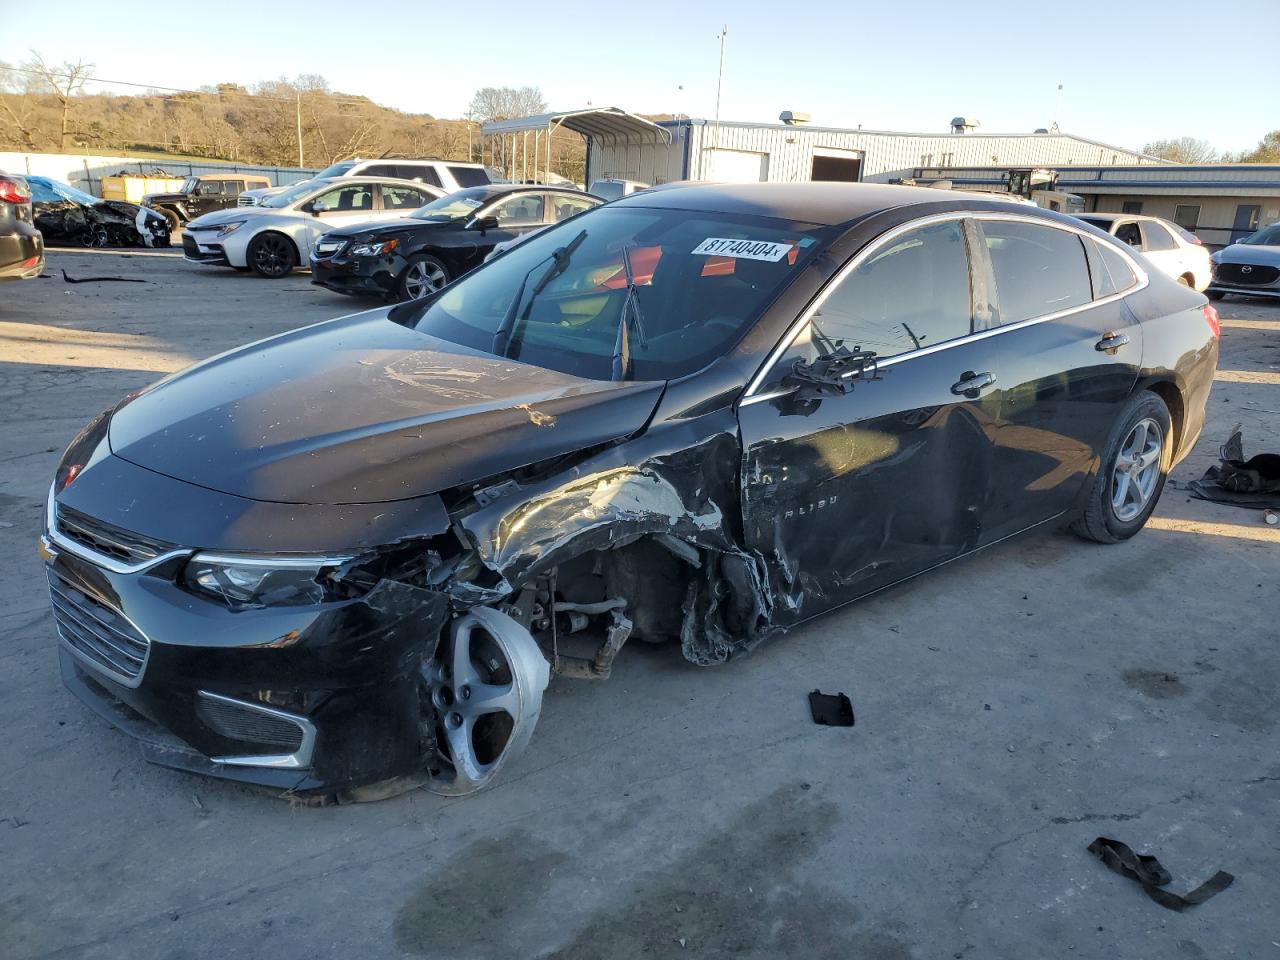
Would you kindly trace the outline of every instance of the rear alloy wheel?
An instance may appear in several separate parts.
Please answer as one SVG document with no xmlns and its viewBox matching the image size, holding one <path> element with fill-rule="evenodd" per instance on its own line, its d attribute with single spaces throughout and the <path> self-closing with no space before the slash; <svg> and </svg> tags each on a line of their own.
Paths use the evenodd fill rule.
<svg viewBox="0 0 1280 960">
<path fill-rule="evenodd" d="M 441 261 L 429 255 L 413 257 L 398 280 L 397 291 L 400 300 L 407 301 L 423 299 L 441 289 L 449 282 L 448 270 Z"/>
<path fill-rule="evenodd" d="M 434 655 L 422 665 L 421 676 L 426 741 L 434 747 L 425 759 L 428 777 L 426 789 L 442 795 L 459 796 L 475 792 L 491 782 L 505 762 L 525 748 L 540 714 L 542 695 L 549 681 L 549 665 L 531 634 L 515 620 L 494 609 L 479 606 L 454 619 L 442 636 Z"/>
<path fill-rule="evenodd" d="M 266 232 L 256 237 L 250 242 L 247 252 L 248 263 L 257 274 L 268 279 L 279 279 L 289 275 L 298 264 L 298 255 L 292 240 L 285 235 L 275 232 Z"/>
<path fill-rule="evenodd" d="M 1143 391 L 1130 400 L 1112 431 L 1102 457 L 1100 468 L 1091 480 L 1084 512 L 1072 523 L 1072 530 L 1083 538 L 1102 543 L 1118 543 L 1136 534 L 1145 524 L 1158 502 L 1172 458 L 1171 417 L 1163 400 L 1153 393 Z"/>
</svg>

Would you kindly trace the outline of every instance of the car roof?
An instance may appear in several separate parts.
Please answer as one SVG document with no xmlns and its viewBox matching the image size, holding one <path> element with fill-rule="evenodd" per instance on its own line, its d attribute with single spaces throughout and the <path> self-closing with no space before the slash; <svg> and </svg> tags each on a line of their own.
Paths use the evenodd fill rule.
<svg viewBox="0 0 1280 960">
<path fill-rule="evenodd" d="M 911 205 L 961 200 L 977 209 L 989 209 L 987 201 L 932 188 L 896 185 L 840 182 L 728 183 L 683 182 L 656 186 L 611 202 L 610 206 L 653 207 L 772 217 L 824 225 L 846 224 L 884 210 Z M 990 204 L 1006 209 L 1010 204 L 995 198 Z"/>
<path fill-rule="evenodd" d="M 235 180 L 254 179 L 269 180 L 269 177 L 264 174 L 250 173 L 229 173 L 227 174 L 199 174 L 195 175 L 198 179 L 205 180 Z"/>
</svg>

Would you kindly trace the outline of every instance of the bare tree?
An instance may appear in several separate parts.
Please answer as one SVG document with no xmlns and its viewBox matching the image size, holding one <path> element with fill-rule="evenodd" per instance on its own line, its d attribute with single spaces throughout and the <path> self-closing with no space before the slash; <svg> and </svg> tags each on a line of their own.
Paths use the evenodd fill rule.
<svg viewBox="0 0 1280 960">
<path fill-rule="evenodd" d="M 1247 163 L 1262 163 L 1271 164 L 1280 163 L 1280 129 L 1272 131 L 1264 136 L 1255 149 L 1242 153 L 1238 158 L 1238 162 Z"/>
<path fill-rule="evenodd" d="M 17 138 L 13 143 L 31 151 L 37 148 L 35 137 L 38 132 L 33 117 L 39 103 L 31 94 L 32 85 L 29 78 L 8 64 L 0 62 L 0 120 Z"/>
<path fill-rule="evenodd" d="M 1143 152 L 1167 160 L 1180 163 L 1211 163 L 1219 159 L 1219 153 L 1208 141 L 1188 136 L 1178 138 L 1154 141 L 1144 146 Z"/>
<path fill-rule="evenodd" d="M 84 86 L 96 66 L 79 58 L 74 64 L 68 61 L 56 66 L 47 64 L 39 53 L 32 51 L 32 57 L 23 64 L 23 69 L 36 78 L 37 83 L 43 92 L 51 93 L 56 99 L 61 110 L 60 149 L 65 153 L 71 145 L 70 118 L 74 98 L 83 93 Z"/>
<path fill-rule="evenodd" d="M 531 85 L 519 88 L 509 87 L 483 87 L 475 93 L 469 107 L 470 115 L 479 122 L 485 122 L 538 114 L 546 111 L 547 105 L 540 89 Z"/>
</svg>

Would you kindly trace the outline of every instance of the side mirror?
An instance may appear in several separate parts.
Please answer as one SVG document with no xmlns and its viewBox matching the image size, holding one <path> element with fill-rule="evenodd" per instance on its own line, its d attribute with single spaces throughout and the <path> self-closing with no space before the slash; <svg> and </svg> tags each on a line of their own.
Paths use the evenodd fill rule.
<svg viewBox="0 0 1280 960">
<path fill-rule="evenodd" d="M 471 229 L 478 230 L 482 233 L 491 229 L 497 229 L 499 226 L 499 222 L 496 216 L 487 216 L 483 217 L 477 217 L 468 224 L 467 229 Z"/>
<path fill-rule="evenodd" d="M 329 207 L 322 199 L 316 199 L 307 205 L 308 212 L 317 217 L 329 211 Z"/>
</svg>

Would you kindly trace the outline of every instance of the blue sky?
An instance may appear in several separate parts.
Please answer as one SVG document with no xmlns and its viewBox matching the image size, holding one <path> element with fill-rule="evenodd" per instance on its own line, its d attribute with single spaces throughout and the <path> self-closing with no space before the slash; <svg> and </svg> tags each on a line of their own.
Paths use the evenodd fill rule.
<svg viewBox="0 0 1280 960">
<path fill-rule="evenodd" d="M 747 0 L 724 4 L 646 0 L 636 4 L 506 2 L 365 4 L 319 0 L 290 6 L 232 1 L 158 6 L 137 14 L 77 0 L 62 0 L 54 17 L 36 4 L 7 4 L 0 59 L 14 64 L 34 48 L 51 60 L 86 58 L 103 78 L 186 87 L 319 72 L 335 90 L 365 95 L 392 107 L 444 117 L 461 117 L 474 90 L 482 85 L 538 85 L 554 110 L 593 105 L 710 117 L 714 113 L 719 29 L 728 23 L 722 119 L 772 121 L 784 109 L 808 111 L 822 125 L 944 132 L 955 114 L 976 117 L 986 132 L 1022 132 L 1053 123 L 1058 83 L 1064 84 L 1058 122 L 1066 131 L 1133 148 L 1157 138 L 1193 135 L 1231 152 L 1253 147 L 1280 119 L 1264 27 L 1280 28 L 1280 0 L 1076 0 L 1068 5 L 1009 0 L 808 3 Z M 139 23 L 136 44 L 117 31 L 92 25 Z"/>
</svg>

